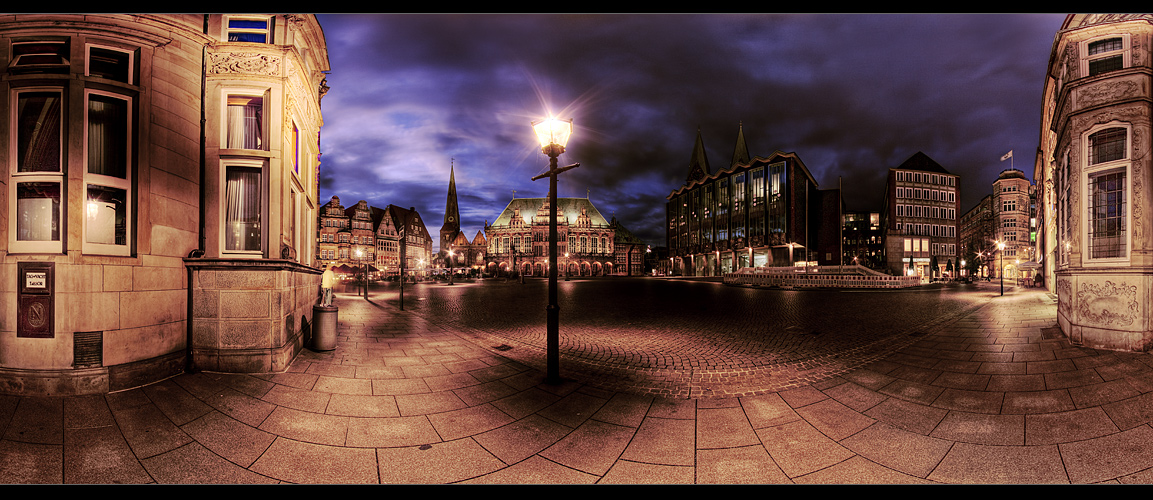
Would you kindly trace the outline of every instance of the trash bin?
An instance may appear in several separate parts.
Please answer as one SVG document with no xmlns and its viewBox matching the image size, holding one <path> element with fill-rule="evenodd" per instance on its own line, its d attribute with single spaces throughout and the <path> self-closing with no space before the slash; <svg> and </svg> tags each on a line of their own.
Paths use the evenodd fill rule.
<svg viewBox="0 0 1153 500">
<path fill-rule="evenodd" d="M 312 349 L 318 351 L 327 351 L 334 350 L 336 346 L 338 311 L 338 307 L 332 306 L 315 305 L 313 309 L 314 313 L 312 325 L 313 325 Z"/>
</svg>

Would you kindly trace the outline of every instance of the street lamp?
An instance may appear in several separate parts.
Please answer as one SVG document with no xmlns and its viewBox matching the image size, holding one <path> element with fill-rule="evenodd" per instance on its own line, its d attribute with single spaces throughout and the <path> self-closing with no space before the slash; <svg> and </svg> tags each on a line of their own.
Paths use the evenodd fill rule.
<svg viewBox="0 0 1153 500">
<path fill-rule="evenodd" d="M 367 283 L 368 279 L 367 274 L 367 262 L 363 258 L 363 250 L 358 248 L 356 251 L 357 260 L 361 261 L 362 265 L 364 269 L 364 276 L 363 295 L 367 301 L 368 296 L 367 287 Z"/>
<path fill-rule="evenodd" d="M 997 247 L 999 252 L 1000 262 L 999 268 L 1000 280 L 1000 295 L 1003 296 L 1004 288 L 1004 280 L 1003 255 L 1003 251 L 1005 247 L 1005 243 L 1001 242 L 997 242 Z"/>
<path fill-rule="evenodd" d="M 569 253 L 565 251 L 564 258 L 565 256 L 564 269 L 564 277 L 565 281 L 569 281 L 568 262 Z"/>
<path fill-rule="evenodd" d="M 551 118 L 543 121 L 532 122 L 532 126 L 538 138 L 543 153 L 549 157 L 549 172 L 532 177 L 533 181 L 547 177 L 550 179 L 549 200 L 549 282 L 548 295 L 549 303 L 546 308 L 547 324 L 547 374 L 546 379 L 548 383 L 559 383 L 559 307 L 557 303 L 557 192 L 557 175 L 567 170 L 578 167 L 579 163 L 558 169 L 557 158 L 563 152 L 573 129 L 572 119 L 566 121 Z"/>
<path fill-rule="evenodd" d="M 448 262 L 449 266 L 449 280 L 448 284 L 453 286 L 453 259 L 454 253 L 451 248 L 447 253 Z"/>
</svg>

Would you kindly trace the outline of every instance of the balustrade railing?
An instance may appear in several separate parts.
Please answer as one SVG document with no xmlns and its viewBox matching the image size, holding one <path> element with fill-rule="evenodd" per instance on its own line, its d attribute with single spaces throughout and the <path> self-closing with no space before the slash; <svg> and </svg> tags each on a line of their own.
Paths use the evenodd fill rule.
<svg viewBox="0 0 1153 500">
<path fill-rule="evenodd" d="M 723 276 L 723 283 L 731 285 L 737 285 L 777 287 L 819 287 L 842 288 L 901 288 L 919 286 L 922 282 L 920 276 L 892 276 L 858 265 L 842 266 L 761 267 L 757 268 L 743 268 L 733 273 L 728 273 Z"/>
</svg>

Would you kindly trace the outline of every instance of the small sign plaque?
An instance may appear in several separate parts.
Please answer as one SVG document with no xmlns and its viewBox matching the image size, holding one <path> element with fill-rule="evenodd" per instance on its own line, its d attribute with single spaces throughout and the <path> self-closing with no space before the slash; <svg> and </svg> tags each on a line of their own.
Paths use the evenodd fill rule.
<svg viewBox="0 0 1153 500">
<path fill-rule="evenodd" d="M 45 272 L 25 272 L 25 288 L 35 288 L 42 289 L 46 287 L 47 273 Z"/>
</svg>

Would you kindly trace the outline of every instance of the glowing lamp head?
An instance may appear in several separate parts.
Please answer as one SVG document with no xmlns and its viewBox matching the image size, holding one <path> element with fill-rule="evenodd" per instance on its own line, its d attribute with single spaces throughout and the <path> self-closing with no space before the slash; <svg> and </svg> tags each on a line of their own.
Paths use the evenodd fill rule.
<svg viewBox="0 0 1153 500">
<path fill-rule="evenodd" d="M 567 144 L 573 130 L 573 119 L 565 120 L 550 118 L 549 119 L 532 122 L 532 126 L 542 148 L 547 148 L 552 145 L 560 146 L 563 149 Z"/>
</svg>

